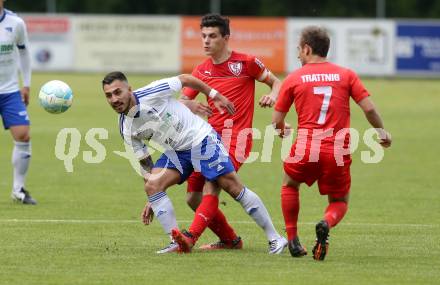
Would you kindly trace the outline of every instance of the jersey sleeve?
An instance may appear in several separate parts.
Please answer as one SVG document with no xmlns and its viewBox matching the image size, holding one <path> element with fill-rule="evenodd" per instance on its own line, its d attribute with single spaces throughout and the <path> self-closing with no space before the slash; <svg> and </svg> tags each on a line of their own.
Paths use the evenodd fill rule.
<svg viewBox="0 0 440 285">
<path fill-rule="evenodd" d="M 354 100 L 357 104 L 359 102 L 370 95 L 364 86 L 360 79 L 354 72 L 350 70 L 349 72 L 350 84 L 350 95 Z"/>
<path fill-rule="evenodd" d="M 199 93 L 200 92 L 189 87 L 184 87 L 182 90 L 182 94 L 189 98 L 191 100 L 196 98 L 196 97 Z M 191 75 L 199 79 L 200 79 L 198 75 L 198 68 L 195 68 L 192 72 L 192 74 Z"/>
<path fill-rule="evenodd" d="M 24 21 L 21 19 L 19 19 L 18 23 L 17 21 L 16 32 L 16 44 L 19 49 L 25 49 L 28 43 L 28 40 L 26 28 Z"/>
<path fill-rule="evenodd" d="M 270 72 L 269 71 L 265 66 L 262 61 L 257 58 L 253 56 L 251 56 L 247 62 L 247 65 L 249 73 L 252 77 L 261 82 L 262 82 L 266 79 Z"/>
<path fill-rule="evenodd" d="M 182 83 L 178 77 L 171 77 L 155 81 L 146 86 L 135 91 L 137 97 L 140 102 L 145 101 L 151 104 L 154 102 L 165 102 L 168 98 L 174 97 L 175 93 L 180 91 L 182 88 Z"/>
<path fill-rule="evenodd" d="M 276 102 L 275 106 L 275 110 L 280 112 L 287 113 L 289 110 L 294 101 L 294 86 L 291 81 L 289 77 L 284 80 L 280 89 L 279 95 Z"/>
</svg>

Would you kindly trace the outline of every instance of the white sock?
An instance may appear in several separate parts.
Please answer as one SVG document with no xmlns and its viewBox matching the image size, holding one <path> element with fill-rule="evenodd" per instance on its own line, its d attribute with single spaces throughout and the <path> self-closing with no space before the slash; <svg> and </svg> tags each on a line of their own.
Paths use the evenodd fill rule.
<svg viewBox="0 0 440 285">
<path fill-rule="evenodd" d="M 24 188 L 25 184 L 26 176 L 28 171 L 31 155 L 31 142 L 20 142 L 14 141 L 15 145 L 12 154 L 13 176 L 13 192 L 19 192 L 21 188 Z"/>
<path fill-rule="evenodd" d="M 277 238 L 280 236 L 274 227 L 271 219 L 267 210 L 259 196 L 248 188 L 244 187 L 240 194 L 235 199 L 241 204 L 244 209 L 260 227 L 264 230 L 269 241 Z"/>
<path fill-rule="evenodd" d="M 160 223 L 166 234 L 171 235 L 171 231 L 173 228 L 177 228 L 177 223 L 173 205 L 171 201 L 165 192 L 160 192 L 148 197 L 149 201 L 154 212 L 155 217 Z"/>
</svg>

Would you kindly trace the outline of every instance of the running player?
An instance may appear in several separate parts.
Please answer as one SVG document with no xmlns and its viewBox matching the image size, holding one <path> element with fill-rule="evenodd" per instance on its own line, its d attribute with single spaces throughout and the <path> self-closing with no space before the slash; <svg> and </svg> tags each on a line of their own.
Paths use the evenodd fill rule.
<svg viewBox="0 0 440 285">
<path fill-rule="evenodd" d="M 190 87 L 209 96 L 221 108 L 225 107 L 230 115 L 235 112 L 233 105 L 217 91 L 191 75 L 185 75 L 159 80 L 139 89 L 133 91 L 124 74 L 120 72 L 111 72 L 102 80 L 102 85 L 107 101 L 119 115 L 119 126 L 121 134 L 126 142 L 131 145 L 135 154 L 139 159 L 145 175 L 145 188 L 149 202 L 146 207 L 151 206 L 156 218 L 161 224 L 166 234 L 170 235 L 177 231 L 177 224 L 173 206 L 165 191 L 171 186 L 179 183 L 183 183 L 194 170 L 201 172 L 206 179 L 205 189 L 213 195 L 208 195 L 212 206 L 206 218 L 218 212 L 218 187 L 222 188 L 238 201 L 250 216 L 263 228 L 271 224 L 270 218 L 260 198 L 240 182 L 227 153 L 218 135 L 207 122 L 195 115 L 181 103 L 173 97 L 175 93 L 180 91 L 182 87 Z M 164 147 L 164 152 L 154 165 L 143 140 L 151 140 Z M 288 243 L 276 241 L 277 247 L 273 249 L 275 253 L 281 252 Z M 185 253 L 188 248 L 181 248 Z"/>
<path fill-rule="evenodd" d="M 228 46 L 230 33 L 229 19 L 217 14 L 209 14 L 202 17 L 200 25 L 202 42 L 204 52 L 209 58 L 204 61 L 193 70 L 192 75 L 198 78 L 219 91 L 234 104 L 236 112 L 232 117 L 221 113 L 214 107 L 214 101 L 208 98 L 209 106 L 189 100 L 195 99 L 199 92 L 190 88 L 184 88 L 181 97 L 184 103 L 195 113 L 209 116 L 208 121 L 221 136 L 236 171 L 240 168 L 250 153 L 252 145 L 252 123 L 254 110 L 255 92 L 255 80 L 262 82 L 271 87 L 271 92 L 260 99 L 259 103 L 260 107 L 272 107 L 277 97 L 281 83 L 264 65 L 261 61 L 254 56 L 230 50 Z M 242 249 L 242 242 L 227 222 L 222 212 L 219 210 L 209 223 L 209 228 L 220 238 L 218 242 L 200 246 L 204 250 L 217 249 Z M 205 178 L 199 172 L 195 172 L 188 178 L 187 191 L 187 203 L 195 211 L 202 201 L 202 194 Z M 274 240 L 278 237 L 278 233 L 268 228 L 267 236 L 268 240 Z"/>
<path fill-rule="evenodd" d="M 316 243 L 313 249 L 314 259 L 323 261 L 328 250 L 328 242 L 329 230 L 340 222 L 347 210 L 351 180 L 350 172 L 351 156 L 345 152 L 349 146 L 350 109 L 349 102 L 350 97 L 360 106 L 370 124 L 377 129 L 381 145 L 388 148 L 391 144 L 391 135 L 386 132 L 381 118 L 369 96 L 367 91 L 356 74 L 350 70 L 328 62 L 326 58 L 329 49 L 330 41 L 328 34 L 324 29 L 313 26 L 305 28 L 302 32 L 298 49 L 299 53 L 298 57 L 302 64 L 301 68 L 290 74 L 283 82 L 279 97 L 276 103 L 273 118 L 273 122 L 282 137 L 291 128 L 284 120 L 292 104 L 294 104 L 298 117 L 298 136 L 291 149 L 290 157 L 284 162 L 284 169 L 285 173 L 281 193 L 281 202 L 289 243 L 289 249 L 292 256 L 299 257 L 308 253 L 301 245 L 297 233 L 297 222 L 300 205 L 299 200 L 299 188 L 301 183 L 305 183 L 310 187 L 316 180 L 321 195 L 327 195 L 329 203 L 323 218 L 316 226 Z"/>
</svg>

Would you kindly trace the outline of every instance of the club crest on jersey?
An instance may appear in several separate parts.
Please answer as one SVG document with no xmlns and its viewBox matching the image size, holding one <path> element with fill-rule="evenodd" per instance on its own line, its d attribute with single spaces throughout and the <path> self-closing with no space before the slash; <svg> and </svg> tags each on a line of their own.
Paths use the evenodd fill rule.
<svg viewBox="0 0 440 285">
<path fill-rule="evenodd" d="M 228 62 L 228 66 L 230 71 L 236 76 L 239 76 L 241 74 L 242 68 L 242 62 Z"/>
</svg>

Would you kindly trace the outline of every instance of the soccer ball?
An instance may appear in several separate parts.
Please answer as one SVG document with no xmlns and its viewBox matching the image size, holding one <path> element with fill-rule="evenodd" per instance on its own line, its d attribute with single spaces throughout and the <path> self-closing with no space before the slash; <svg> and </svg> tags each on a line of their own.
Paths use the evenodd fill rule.
<svg viewBox="0 0 440 285">
<path fill-rule="evenodd" d="M 64 82 L 59 80 L 53 80 L 44 84 L 41 88 L 39 94 L 39 100 L 40 104 L 46 111 L 50 113 L 57 114 L 65 112 L 72 105 L 73 95 L 71 88 Z"/>
</svg>

